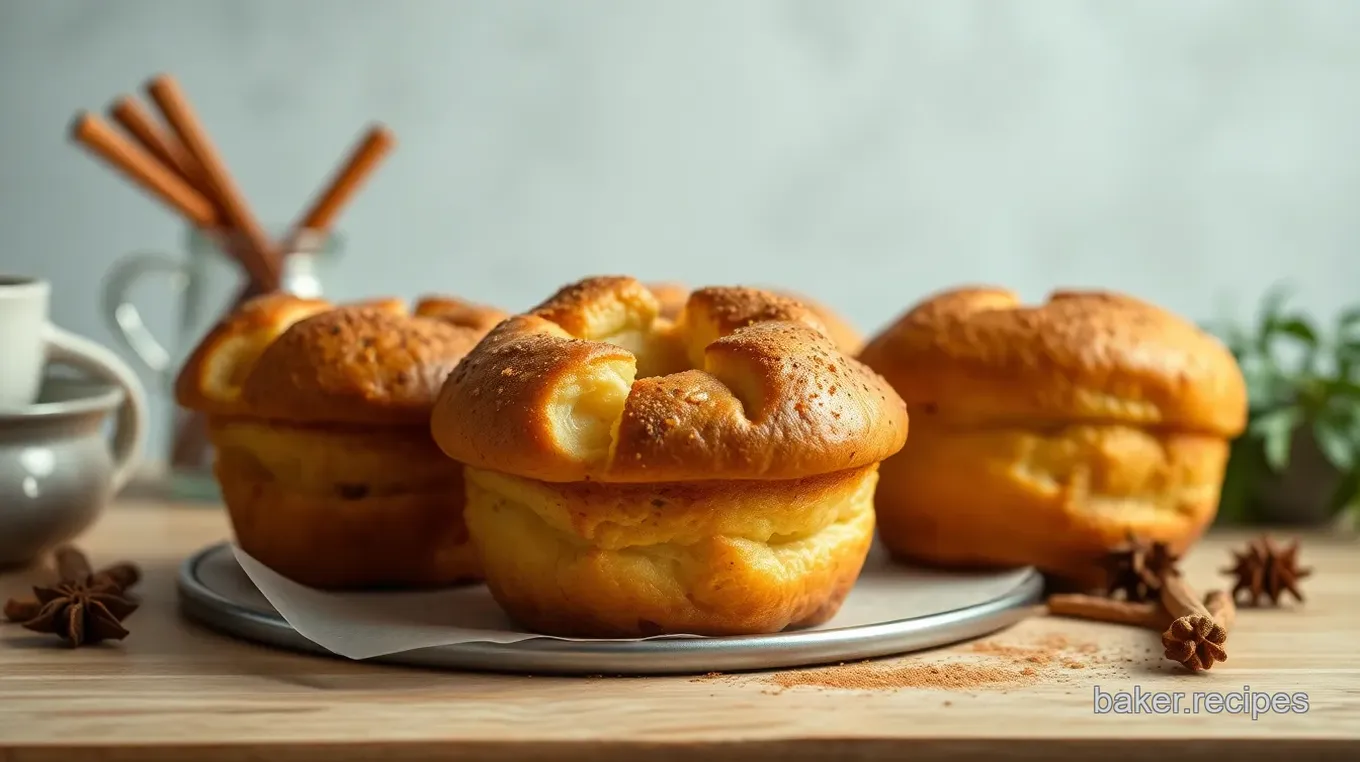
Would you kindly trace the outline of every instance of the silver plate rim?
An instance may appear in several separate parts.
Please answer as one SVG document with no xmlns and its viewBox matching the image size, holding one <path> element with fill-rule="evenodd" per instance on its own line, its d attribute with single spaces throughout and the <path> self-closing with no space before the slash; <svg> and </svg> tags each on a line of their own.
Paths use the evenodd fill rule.
<svg viewBox="0 0 1360 762">
<path fill-rule="evenodd" d="M 545 675 L 684 675 L 794 668 L 896 655 L 954 644 L 999 631 L 1028 616 L 1026 609 L 1042 599 L 1043 577 L 1032 568 L 1011 592 L 985 603 L 924 616 L 842 628 L 714 638 L 657 638 L 639 641 L 570 641 L 541 636 L 512 643 L 468 643 L 430 647 L 363 660 L 383 664 L 450 670 Z M 217 542 L 199 550 L 182 561 L 176 583 L 182 615 L 215 631 L 249 641 L 298 652 L 344 658 L 303 637 L 280 616 L 257 611 L 208 588 L 198 577 L 198 567 L 214 553 L 230 552 L 229 542 Z"/>
</svg>

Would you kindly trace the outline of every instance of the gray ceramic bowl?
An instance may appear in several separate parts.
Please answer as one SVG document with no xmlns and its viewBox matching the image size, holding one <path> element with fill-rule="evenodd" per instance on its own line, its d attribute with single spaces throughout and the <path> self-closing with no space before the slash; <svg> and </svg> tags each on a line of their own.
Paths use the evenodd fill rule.
<svg viewBox="0 0 1360 762">
<path fill-rule="evenodd" d="M 126 399 L 122 388 L 85 380 L 47 378 L 38 402 L 24 409 L 0 411 L 0 567 L 26 564 L 58 544 L 73 539 L 92 524 L 119 486 L 139 434 L 120 421 L 111 447 L 103 425 Z"/>
</svg>

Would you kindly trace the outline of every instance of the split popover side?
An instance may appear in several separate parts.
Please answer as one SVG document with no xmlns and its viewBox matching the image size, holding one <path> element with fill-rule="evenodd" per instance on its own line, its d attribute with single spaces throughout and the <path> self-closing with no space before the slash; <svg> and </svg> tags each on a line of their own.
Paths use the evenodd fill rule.
<svg viewBox="0 0 1360 762">
<path fill-rule="evenodd" d="M 1215 515 L 1231 439 L 1244 429 L 1248 402 L 1242 372 L 1224 345 L 1189 322 L 1135 298 L 1106 292 L 1056 292 L 1043 305 L 1027 306 L 1006 289 L 974 288 L 943 292 L 921 303 L 869 343 L 860 358 L 890 381 L 912 410 L 913 435 L 904 450 L 884 463 L 876 501 L 880 536 L 899 558 L 952 566 L 1031 566 L 1084 585 L 1102 582 L 1101 558 L 1133 533 L 1183 551 L 1196 541 Z"/>
<path fill-rule="evenodd" d="M 802 303 L 815 315 L 842 353 L 854 357 L 861 351 L 865 343 L 863 335 L 847 320 L 825 305 L 808 296 L 791 291 L 771 290 L 776 295 Z M 677 319 L 686 304 L 690 289 L 680 283 L 666 282 L 646 284 L 659 301 L 661 317 L 671 320 Z"/>
<path fill-rule="evenodd" d="M 900 449 L 907 436 L 906 407 L 884 380 L 838 350 L 820 319 L 800 302 L 749 288 L 707 288 L 692 292 L 675 322 L 662 317 L 656 295 L 632 278 L 591 278 L 564 288 L 534 310 L 502 321 L 463 359 L 444 384 L 430 421 L 433 438 L 448 456 L 467 465 L 467 525 L 482 555 L 488 586 L 502 607 L 524 625 L 540 633 L 580 637 L 632 637 L 680 633 L 711 635 L 766 633 L 823 622 L 833 616 L 860 572 L 875 529 L 872 502 L 879 461 Z"/>
<path fill-rule="evenodd" d="M 444 378 L 487 331 L 464 323 L 492 319 L 493 309 L 476 318 L 477 307 L 443 299 L 422 301 L 411 315 L 401 300 L 379 300 L 346 306 L 276 294 L 256 298 L 226 317 L 201 341 L 176 380 L 176 398 L 183 407 L 204 412 L 215 455 L 215 472 L 239 545 L 259 561 L 297 582 L 318 588 L 345 589 L 441 585 L 480 579 L 480 566 L 463 520 L 464 490 L 462 471 L 439 451 L 429 435 L 429 414 Z M 455 304 L 463 311 L 458 320 L 423 315 L 447 315 Z"/>
</svg>

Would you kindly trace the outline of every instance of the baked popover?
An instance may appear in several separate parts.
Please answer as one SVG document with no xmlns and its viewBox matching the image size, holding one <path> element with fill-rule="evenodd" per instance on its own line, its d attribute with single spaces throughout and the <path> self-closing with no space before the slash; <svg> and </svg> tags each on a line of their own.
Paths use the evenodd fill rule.
<svg viewBox="0 0 1360 762">
<path fill-rule="evenodd" d="M 509 315 L 503 311 L 489 306 L 469 302 L 449 296 L 426 296 L 419 300 L 415 306 L 414 312 L 416 316 L 433 318 L 459 326 L 476 330 L 484 334 Z"/>
<path fill-rule="evenodd" d="M 1230 441 L 1244 430 L 1247 411 L 1246 385 L 1235 359 L 1219 341 L 1185 320 L 1134 297 L 1105 292 L 1058 291 L 1042 305 L 1025 306 L 1014 293 L 998 288 L 966 288 L 939 293 L 912 309 L 868 344 L 860 359 L 887 378 L 910 406 L 913 426 L 911 442 L 884 463 L 876 501 L 880 534 L 888 549 L 901 558 L 954 566 L 1033 565 L 1048 573 L 1083 584 L 1101 584 L 1101 558 L 1132 535 L 1168 543 L 1177 553 L 1194 543 L 1216 514 Z"/>
<path fill-rule="evenodd" d="M 481 554 L 490 591 L 513 619 L 542 634 L 576 637 L 634 637 L 667 634 L 723 635 L 765 633 L 821 623 L 834 615 L 860 572 L 874 533 L 872 502 L 879 461 L 900 449 L 908 434 L 906 407 L 883 379 L 838 351 L 818 317 L 802 303 L 745 287 L 694 290 L 675 322 L 662 318 L 656 295 L 631 277 L 598 277 L 567 286 L 537 308 L 499 323 L 459 364 L 444 384 L 430 421 L 433 438 L 448 456 L 467 465 L 467 525 Z"/>
<path fill-rule="evenodd" d="M 419 313 L 439 312 L 453 302 L 423 300 L 412 315 L 401 300 L 387 299 L 343 306 L 281 294 L 254 298 L 223 319 L 200 343 L 176 379 L 176 398 L 183 407 L 204 412 L 215 457 L 215 471 L 239 546 L 253 557 L 296 582 L 319 588 L 340 589 L 441 585 L 480 579 L 480 568 L 463 521 L 464 492 L 462 470 L 448 461 L 429 436 L 429 414 L 444 378 L 487 331 Z"/>
<path fill-rule="evenodd" d="M 800 302 L 810 309 L 820 322 L 842 353 L 854 357 L 860 352 L 864 344 L 863 335 L 847 320 L 825 305 L 804 294 L 783 290 L 769 290 L 774 294 Z M 661 316 L 670 320 L 676 319 L 686 304 L 691 289 L 675 281 L 646 284 L 659 301 Z"/>
</svg>

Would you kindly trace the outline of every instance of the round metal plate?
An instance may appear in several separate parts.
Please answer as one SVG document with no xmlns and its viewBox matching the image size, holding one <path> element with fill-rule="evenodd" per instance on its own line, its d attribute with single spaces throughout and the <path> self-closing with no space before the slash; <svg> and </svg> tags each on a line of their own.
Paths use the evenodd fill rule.
<svg viewBox="0 0 1360 762">
<path fill-rule="evenodd" d="M 941 646 L 985 635 L 1008 626 L 1025 616 L 1025 608 L 1041 599 L 1043 577 L 1031 569 L 1010 592 L 983 603 L 923 616 L 834 629 L 803 630 L 766 635 L 710 638 L 658 638 L 634 641 L 610 640 L 572 641 L 541 637 L 503 644 L 475 642 L 424 648 L 374 658 L 370 661 L 434 668 L 540 674 L 612 675 L 685 674 L 759 670 L 803 666 L 887 656 Z M 224 564 L 223 554 L 244 579 L 228 544 L 223 543 L 203 549 L 183 562 L 178 581 L 181 610 L 187 617 L 226 634 L 286 649 L 335 656 L 298 633 L 261 597 L 241 595 L 240 590 L 204 578 L 205 563 Z"/>
</svg>

